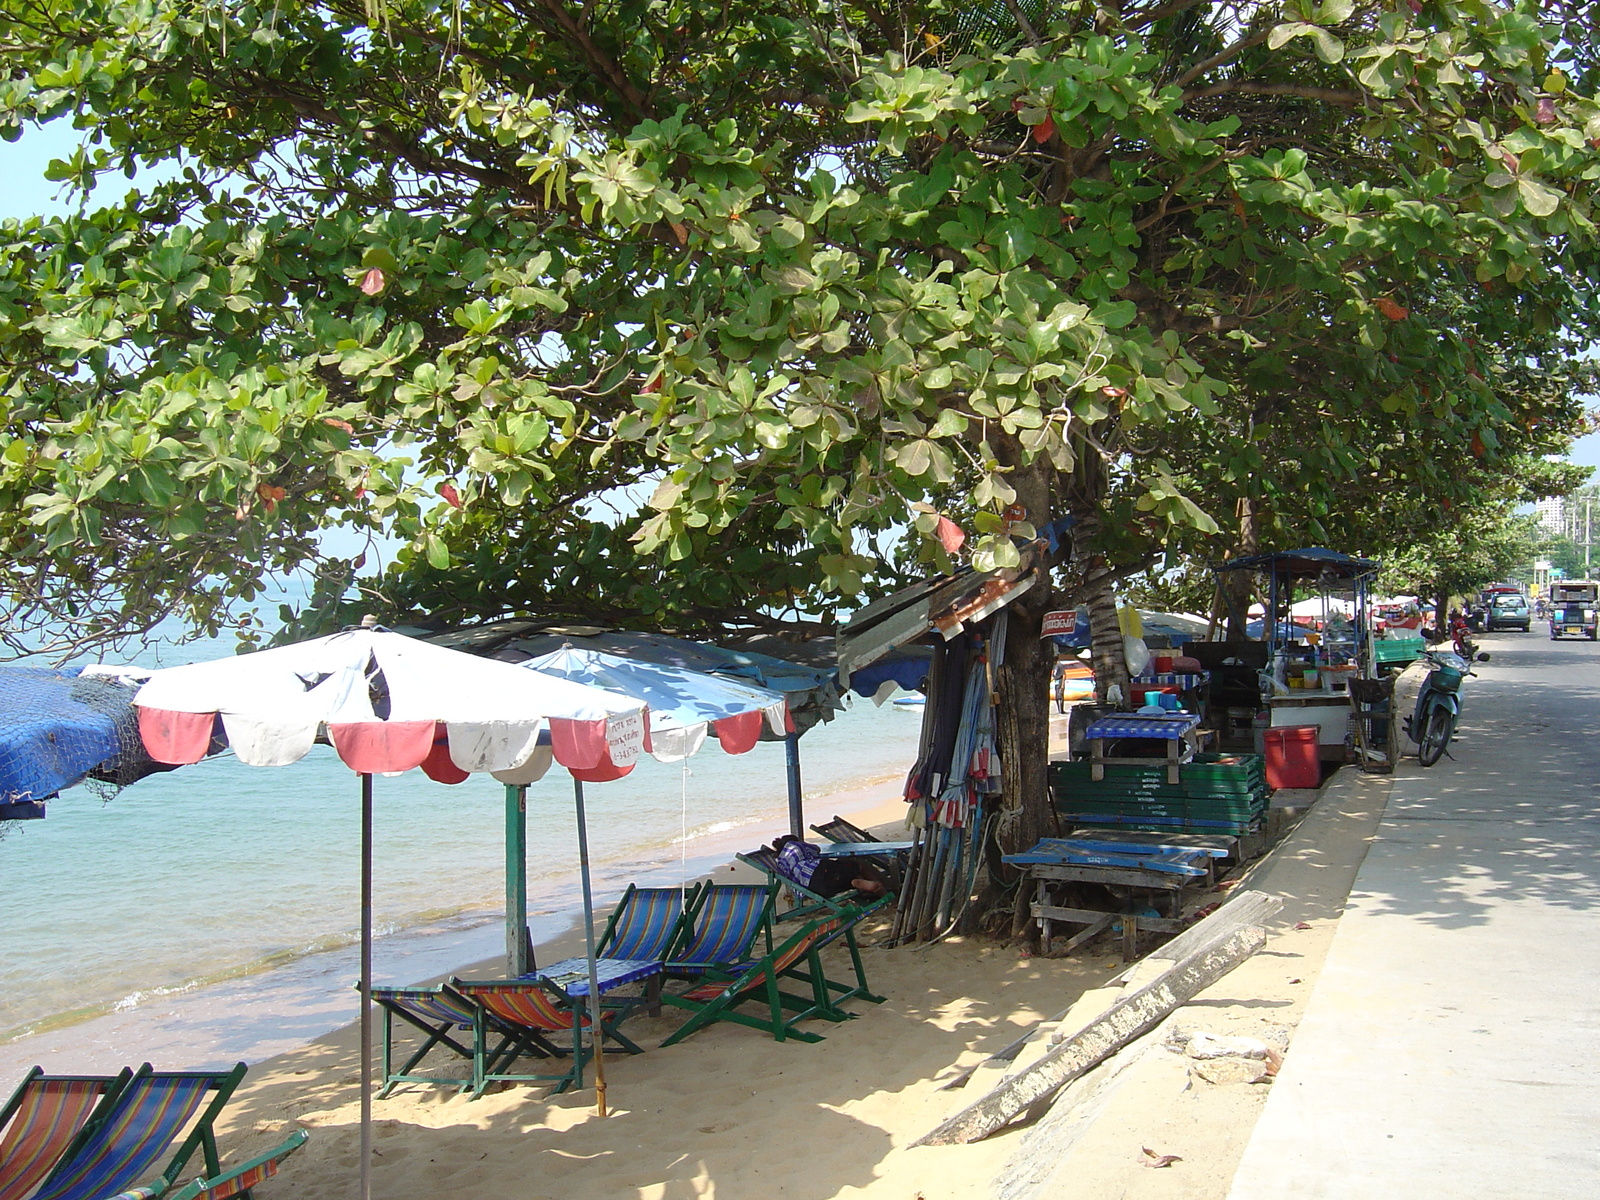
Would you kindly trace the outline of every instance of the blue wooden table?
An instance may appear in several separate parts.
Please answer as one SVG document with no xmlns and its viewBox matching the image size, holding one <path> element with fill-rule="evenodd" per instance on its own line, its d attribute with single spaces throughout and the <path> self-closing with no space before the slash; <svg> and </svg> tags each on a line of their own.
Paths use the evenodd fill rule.
<svg viewBox="0 0 1600 1200">
<path fill-rule="evenodd" d="M 664 964 L 659 960 L 643 960 L 600 958 L 596 960 L 599 989 L 602 995 L 615 989 L 661 975 Z M 589 994 L 588 959 L 580 956 L 566 959 L 537 970 L 531 974 L 561 991 L 570 998 L 586 998 Z"/>
<path fill-rule="evenodd" d="M 1104 745 L 1107 740 L 1137 738 L 1161 740 L 1166 743 L 1167 783 L 1177 785 L 1180 781 L 1179 771 L 1186 744 L 1192 741 L 1201 719 L 1197 714 L 1173 712 L 1157 716 L 1143 716 L 1131 713 L 1116 714 L 1093 721 L 1084 731 L 1084 740 L 1090 744 L 1091 779 L 1097 782 L 1104 780 L 1104 768 L 1106 764 L 1149 766 L 1153 759 L 1109 756 L 1104 753 Z"/>
</svg>

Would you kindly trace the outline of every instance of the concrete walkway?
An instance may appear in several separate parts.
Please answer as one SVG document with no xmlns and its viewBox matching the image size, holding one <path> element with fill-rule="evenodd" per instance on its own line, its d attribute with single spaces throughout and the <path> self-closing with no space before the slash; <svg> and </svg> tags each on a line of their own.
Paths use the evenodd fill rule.
<svg viewBox="0 0 1600 1200">
<path fill-rule="evenodd" d="M 1495 659 L 1466 684 L 1462 730 L 1449 758 L 1427 771 L 1411 760 L 1398 771 L 1378 836 L 1364 862 L 1303 1020 L 1235 1177 L 1229 1200 L 1411 1200 L 1600 1197 L 1600 648 L 1589 642 L 1551 642 L 1537 633 L 1485 639 Z"/>
</svg>

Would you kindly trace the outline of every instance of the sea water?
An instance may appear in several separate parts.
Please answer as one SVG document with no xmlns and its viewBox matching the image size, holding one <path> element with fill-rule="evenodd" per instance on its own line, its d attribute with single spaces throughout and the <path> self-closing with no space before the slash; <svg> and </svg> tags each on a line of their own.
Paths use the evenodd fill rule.
<svg viewBox="0 0 1600 1200">
<path fill-rule="evenodd" d="M 254 769 L 226 756 L 142 780 L 106 802 L 80 786 L 50 802 L 46 820 L 18 824 L 0 843 L 0 894 L 6 898 L 0 988 L 0 1077 L 16 1062 L 42 1057 L 58 1070 L 94 1059 L 74 1053 L 59 1063 L 45 1050 L 116 1044 L 116 1053 L 142 1055 L 130 1042 L 162 1044 L 186 1066 L 278 1052 L 354 1018 L 354 951 L 359 919 L 359 780 L 326 746 L 290 767 Z M 502 951 L 505 885 L 505 789 L 483 775 L 446 787 L 414 771 L 374 780 L 375 977 L 379 982 L 412 983 Z M 731 848 L 751 848 L 782 825 L 786 802 L 784 746 L 762 742 L 744 756 L 727 756 L 710 739 L 701 753 L 679 765 L 645 759 L 624 779 L 586 787 L 589 838 L 600 906 L 632 879 L 669 882 L 707 870 Z M 916 752 L 916 715 L 859 701 L 800 741 L 805 795 L 811 798 L 904 773 Z M 577 904 L 573 784 L 564 771 L 554 769 L 527 792 L 530 921 L 535 942 L 565 929 Z M 218 656 L 232 647 L 214 644 L 140 655 L 154 666 Z M 833 814 L 807 810 L 808 822 Z"/>
</svg>

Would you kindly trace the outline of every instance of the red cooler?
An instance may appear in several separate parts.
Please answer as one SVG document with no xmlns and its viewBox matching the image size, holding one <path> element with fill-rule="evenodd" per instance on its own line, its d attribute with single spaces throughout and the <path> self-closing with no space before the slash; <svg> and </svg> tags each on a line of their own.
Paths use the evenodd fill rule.
<svg viewBox="0 0 1600 1200">
<path fill-rule="evenodd" d="M 1319 725 L 1270 727 L 1263 732 L 1266 781 L 1271 788 L 1315 789 L 1320 786 L 1321 776 L 1319 757 Z"/>
</svg>

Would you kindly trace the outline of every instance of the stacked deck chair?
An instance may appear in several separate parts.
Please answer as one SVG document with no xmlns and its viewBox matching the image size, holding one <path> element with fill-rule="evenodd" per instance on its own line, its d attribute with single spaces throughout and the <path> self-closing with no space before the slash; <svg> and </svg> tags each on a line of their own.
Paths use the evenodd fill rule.
<svg viewBox="0 0 1600 1200">
<path fill-rule="evenodd" d="M 449 986 L 475 1003 L 472 1097 L 478 1098 L 491 1082 L 552 1082 L 556 1093 L 581 1085 L 588 1052 L 583 1041 L 590 1022 L 587 1012 L 544 983 L 532 978 L 504 981 L 463 981 L 452 977 Z M 519 1057 L 555 1059 L 569 1056 L 569 1050 L 557 1048 L 548 1038 L 548 1034 L 571 1034 L 570 1064 L 560 1073 L 521 1073 L 513 1069 Z M 631 1004 L 620 1007 L 602 1006 L 602 1035 L 631 1055 L 643 1051 L 618 1031 L 616 1025 L 635 1007 Z"/>
<path fill-rule="evenodd" d="M 662 1002 L 691 1011 L 689 1020 L 661 1044 L 665 1046 L 682 1040 L 702 1027 L 722 1020 L 766 1031 L 779 1041 L 794 1039 L 809 1042 L 822 1041 L 821 1035 L 795 1027 L 809 1017 L 839 1022 L 854 1017 L 839 1006 L 855 996 L 877 1004 L 884 999 L 869 992 L 858 954 L 852 954 L 857 983 L 848 986 L 827 980 L 819 952 L 831 941 L 843 936 L 865 916 L 888 902 L 886 897 L 867 907 L 844 905 L 825 907 L 806 919 L 776 948 L 739 973 L 708 968 L 702 983 L 681 994 L 664 993 Z M 784 981 L 797 981 L 805 989 L 800 992 L 782 990 Z M 765 1006 L 765 1012 L 742 1010 L 745 1004 Z"/>
<path fill-rule="evenodd" d="M 221 1174 L 213 1126 L 247 1069 L 241 1061 L 229 1072 L 155 1072 L 147 1062 L 116 1092 L 108 1108 L 89 1123 L 31 1200 L 148 1200 L 168 1193 L 197 1150 L 201 1151 L 208 1174 Z M 151 1182 L 135 1187 L 178 1141 L 162 1171 Z"/>
<path fill-rule="evenodd" d="M 750 965 L 757 938 L 765 934 L 761 954 L 770 953 L 773 947 L 772 924 L 777 891 L 776 884 L 723 884 L 707 883 L 702 886 L 678 938 L 666 956 L 665 973 L 675 978 L 697 977 L 712 969 L 739 971 Z"/>
<path fill-rule="evenodd" d="M 471 1087 L 471 1078 L 416 1073 L 417 1066 L 436 1047 L 443 1047 L 471 1065 L 475 1052 L 452 1035 L 474 1029 L 477 1009 L 475 1004 L 446 985 L 435 987 L 373 987 L 370 994 L 383 1013 L 382 1073 L 383 1085 L 378 1095 L 383 1099 L 398 1083 L 411 1082 Z M 397 1069 L 392 1066 L 396 1018 L 424 1034 L 423 1044 Z"/>
<path fill-rule="evenodd" d="M 47 1076 L 38 1065 L 32 1069 L 0 1111 L 0 1200 L 23 1200 L 62 1160 L 87 1127 L 101 1120 L 133 1073 L 126 1068 L 118 1076 Z"/>
<path fill-rule="evenodd" d="M 285 1142 L 272 1150 L 221 1175 L 210 1178 L 201 1177 L 169 1196 L 165 1200 L 232 1200 L 236 1197 L 246 1200 L 250 1197 L 252 1188 L 275 1175 L 283 1161 L 309 1139 L 305 1130 L 296 1130 Z"/>
</svg>

